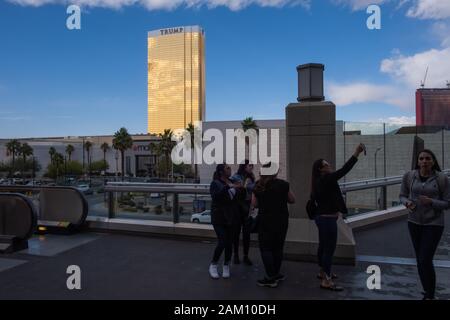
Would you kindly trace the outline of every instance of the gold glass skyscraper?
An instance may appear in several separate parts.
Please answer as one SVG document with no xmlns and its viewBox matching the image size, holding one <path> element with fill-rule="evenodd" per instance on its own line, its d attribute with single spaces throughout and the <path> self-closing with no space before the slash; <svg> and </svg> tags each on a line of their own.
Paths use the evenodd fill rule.
<svg viewBox="0 0 450 320">
<path fill-rule="evenodd" d="M 158 134 L 167 129 L 184 129 L 191 123 L 205 120 L 205 75 L 204 30 L 197 26 L 189 26 L 156 30 L 148 33 L 148 133 Z"/>
</svg>

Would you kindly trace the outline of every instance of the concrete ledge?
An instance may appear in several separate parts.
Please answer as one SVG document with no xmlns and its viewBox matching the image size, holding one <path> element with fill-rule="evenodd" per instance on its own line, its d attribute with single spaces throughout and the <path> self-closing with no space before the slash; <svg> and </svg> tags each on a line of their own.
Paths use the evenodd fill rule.
<svg viewBox="0 0 450 320">
<path fill-rule="evenodd" d="M 216 242 L 216 235 L 212 225 L 187 223 L 175 223 L 168 221 L 126 219 L 115 218 L 111 219 L 100 217 L 89 217 L 86 221 L 86 228 L 90 231 L 128 234 L 142 236 L 184 240 L 199 241 L 207 241 Z M 316 262 L 316 258 L 318 243 L 317 228 L 312 220 L 305 219 L 290 219 L 289 224 L 289 228 L 285 245 L 285 259 L 296 261 L 305 261 Z M 339 225 L 338 244 L 335 255 L 335 262 L 339 264 L 355 264 L 355 242 L 350 228 L 340 218 Z M 258 247 L 258 238 L 257 234 L 252 234 L 251 247 Z"/>
<path fill-rule="evenodd" d="M 386 210 L 380 211 L 371 212 L 350 217 L 345 220 L 346 224 L 354 231 L 358 231 L 369 228 L 375 227 L 387 222 L 404 218 L 408 215 L 408 210 L 403 206 L 396 206 L 398 207 L 393 207 Z"/>
<path fill-rule="evenodd" d="M 88 217 L 86 221 L 86 227 L 90 230 L 105 232 L 135 234 L 151 236 L 174 238 L 213 239 L 215 239 L 216 236 L 212 226 L 208 225 L 182 223 L 174 224 L 173 222 L 165 221 L 148 220 L 122 219 L 116 218 L 112 219 L 100 217 Z"/>
</svg>

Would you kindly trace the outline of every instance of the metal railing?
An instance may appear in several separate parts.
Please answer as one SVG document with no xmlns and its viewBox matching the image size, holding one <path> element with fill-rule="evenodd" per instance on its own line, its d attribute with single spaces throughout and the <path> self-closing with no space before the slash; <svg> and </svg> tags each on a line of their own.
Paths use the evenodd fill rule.
<svg viewBox="0 0 450 320">
<path fill-rule="evenodd" d="M 377 188 L 382 188 L 381 195 L 381 209 L 386 211 L 387 207 L 387 187 L 389 186 L 398 185 L 402 183 L 403 174 L 399 176 L 395 176 L 373 179 L 341 183 L 340 186 L 342 193 L 345 195 L 350 192 L 372 189 Z M 450 170 L 443 170 L 442 172 L 446 174 L 446 175 L 450 177 Z"/>
<path fill-rule="evenodd" d="M 161 183 L 143 183 L 121 182 L 108 182 L 105 187 L 105 191 L 108 195 L 108 218 L 115 218 L 115 198 L 114 193 L 127 192 L 153 193 L 172 194 L 172 207 L 173 223 L 179 223 L 179 194 L 209 195 L 209 184 L 183 184 Z"/>
<path fill-rule="evenodd" d="M 108 218 L 115 218 L 115 202 L 117 198 L 114 193 L 124 193 L 128 192 L 143 193 L 151 193 L 172 194 L 172 207 L 171 211 L 173 216 L 173 223 L 179 223 L 179 195 L 182 194 L 209 195 L 209 184 L 155 183 L 112 182 L 108 182 L 105 187 L 105 191 L 108 195 Z M 387 187 L 401 184 L 403 176 L 392 176 L 383 178 L 348 182 L 339 184 L 344 195 L 350 192 L 372 189 L 377 188 L 381 188 L 381 210 L 387 210 Z M 450 176 L 450 170 L 443 170 L 444 173 Z"/>
</svg>

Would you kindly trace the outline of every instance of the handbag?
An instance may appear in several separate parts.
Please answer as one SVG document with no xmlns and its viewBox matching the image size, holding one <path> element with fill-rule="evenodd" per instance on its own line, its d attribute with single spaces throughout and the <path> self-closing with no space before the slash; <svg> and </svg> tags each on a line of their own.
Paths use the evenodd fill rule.
<svg viewBox="0 0 450 320">
<path fill-rule="evenodd" d="M 316 217 L 318 212 L 318 206 L 317 202 L 311 193 L 310 198 L 306 204 L 306 209 L 308 216 L 310 220 L 315 220 Z"/>
</svg>

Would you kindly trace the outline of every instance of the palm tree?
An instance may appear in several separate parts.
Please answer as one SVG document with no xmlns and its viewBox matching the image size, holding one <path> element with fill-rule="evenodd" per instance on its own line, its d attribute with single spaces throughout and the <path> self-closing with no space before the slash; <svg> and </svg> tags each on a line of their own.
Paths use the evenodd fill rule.
<svg viewBox="0 0 450 320">
<path fill-rule="evenodd" d="M 19 152 L 22 156 L 23 162 L 23 171 L 25 170 L 26 166 L 26 158 L 33 155 L 33 148 L 27 143 L 23 143 L 20 148 L 19 151 Z M 23 177 L 23 173 L 22 171 L 22 175 Z"/>
<path fill-rule="evenodd" d="M 133 141 L 131 136 L 128 132 L 126 128 L 123 127 L 118 130 L 120 131 L 115 132 L 113 140 L 113 148 L 120 151 L 121 155 L 121 157 L 122 180 L 123 180 L 124 174 L 124 153 L 126 150 L 131 148 L 133 144 Z"/>
<path fill-rule="evenodd" d="M 252 117 L 246 117 L 241 123 L 242 128 L 244 131 L 245 132 L 250 129 L 254 129 L 258 134 L 259 128 L 259 127 L 256 122 Z"/>
<path fill-rule="evenodd" d="M 59 174 L 59 170 L 60 166 L 64 163 L 64 156 L 60 153 L 55 153 L 53 157 L 53 162 L 56 168 L 56 179 L 58 178 Z"/>
<path fill-rule="evenodd" d="M 158 177 L 162 176 L 161 175 L 161 173 L 159 170 L 159 165 L 158 167 L 159 158 L 163 155 L 161 145 L 158 141 L 158 143 L 152 142 L 149 146 L 151 151 L 155 156 L 156 154 L 156 168 Z"/>
<path fill-rule="evenodd" d="M 15 165 L 15 157 L 18 153 L 21 147 L 21 143 L 18 140 L 14 139 L 12 140 L 11 140 L 6 144 L 7 152 L 12 155 L 12 171 L 14 171 Z"/>
<path fill-rule="evenodd" d="M 100 147 L 103 152 L 104 156 L 104 161 L 106 164 L 106 154 L 107 152 L 110 148 L 109 144 L 105 142 L 100 146 Z"/>
<path fill-rule="evenodd" d="M 68 146 L 67 144 L 65 151 L 68 156 L 68 160 L 70 163 L 71 159 L 71 156 L 75 149 L 74 149 L 73 145 L 69 144 Z"/>
<path fill-rule="evenodd" d="M 195 134 L 195 128 L 193 124 L 191 123 L 189 123 L 187 128 L 186 129 L 189 133 L 190 134 L 191 146 L 191 150 L 193 150 L 194 158 L 194 162 L 195 174 L 194 172 L 195 181 L 197 181 L 198 175 L 198 167 L 196 159 L 195 144 L 195 138 L 194 140 Z"/>
<path fill-rule="evenodd" d="M 87 153 L 88 167 L 88 171 L 90 177 L 91 171 L 91 157 L 90 155 L 93 144 L 89 141 L 87 141 L 84 143 L 84 147 Z"/>
<path fill-rule="evenodd" d="M 91 149 L 93 145 L 90 141 L 86 141 L 84 146 L 87 153 L 88 163 L 88 167 L 90 167 L 91 161 L 90 155 Z"/>
<path fill-rule="evenodd" d="M 242 128 L 245 134 L 246 130 L 247 131 L 252 129 L 255 130 L 257 135 L 259 134 L 259 127 L 256 122 L 252 117 L 246 117 L 241 123 Z M 249 144 L 249 137 L 247 136 L 245 136 L 245 143 L 247 147 Z M 248 149 L 246 147 L 245 153 L 247 154 L 246 156 L 248 159 L 249 155 L 247 152 L 250 153 L 250 150 L 246 150 Z"/>
<path fill-rule="evenodd" d="M 51 164 L 54 164 L 54 157 L 56 153 L 56 149 L 54 147 L 50 147 L 49 150 L 49 152 Z"/>
<path fill-rule="evenodd" d="M 160 143 L 161 153 L 164 155 L 166 167 L 166 176 L 168 176 L 169 169 L 170 163 L 170 156 L 173 148 L 175 147 L 176 143 L 175 141 L 172 141 L 173 131 L 170 129 L 165 129 L 163 133 L 159 134 L 160 140 L 159 145 Z"/>
</svg>

